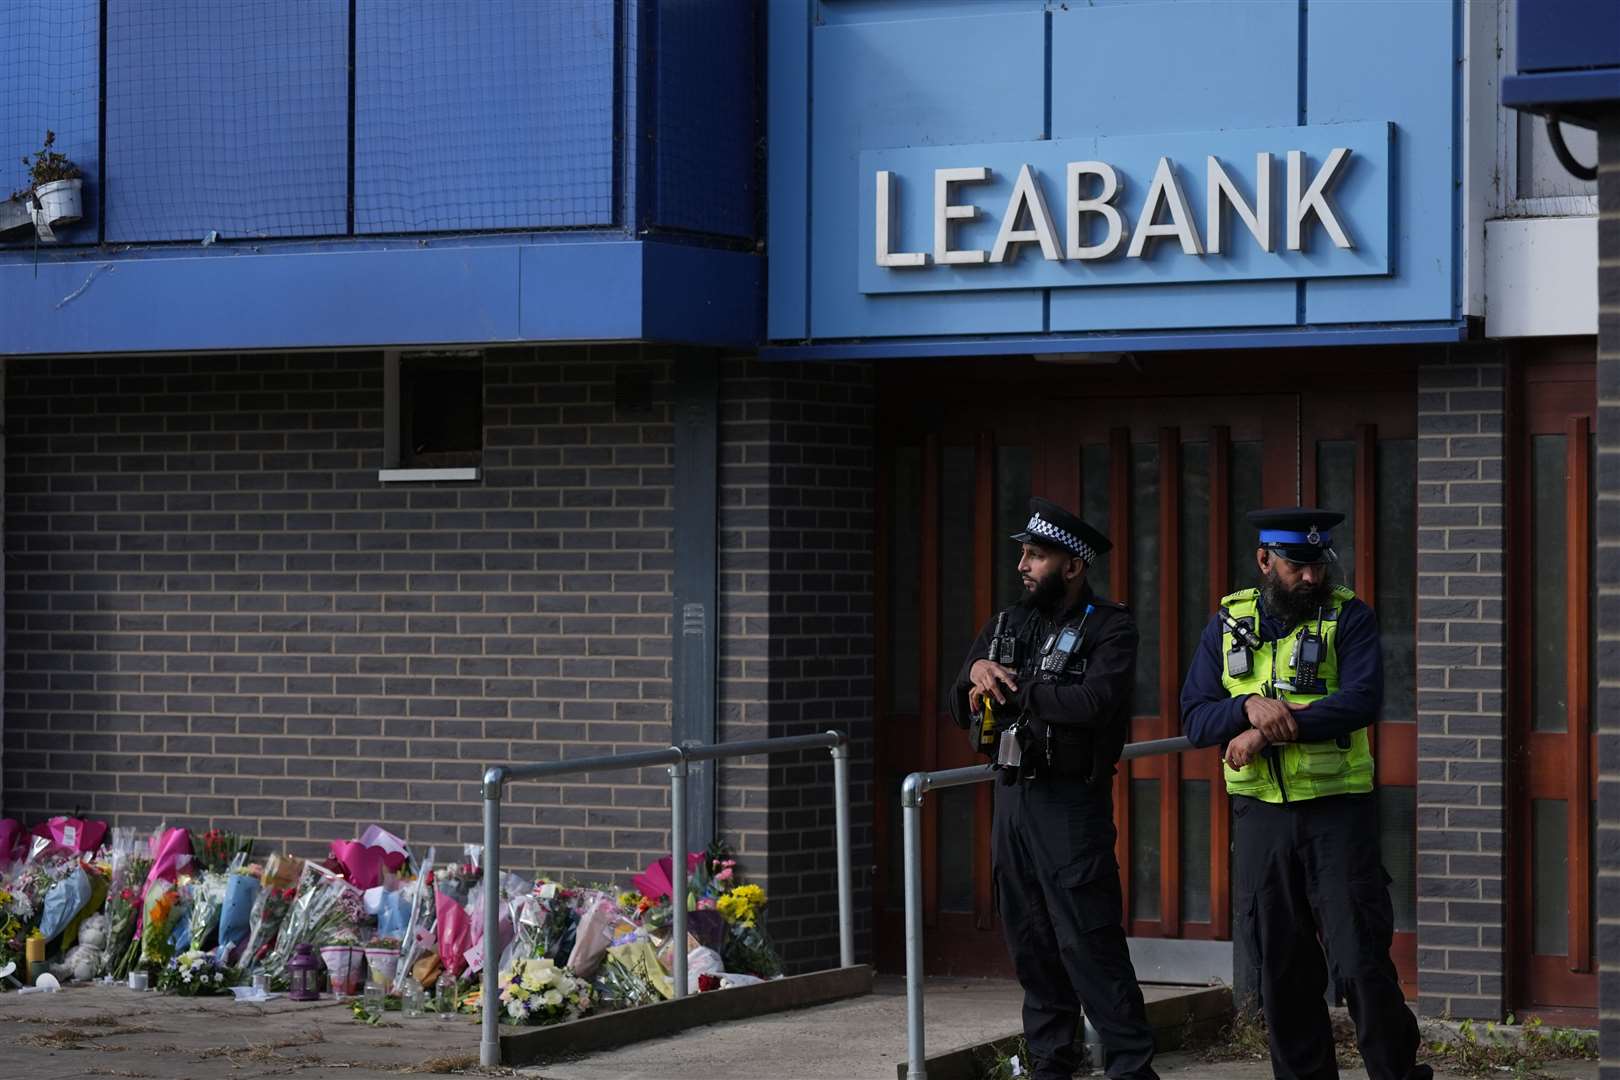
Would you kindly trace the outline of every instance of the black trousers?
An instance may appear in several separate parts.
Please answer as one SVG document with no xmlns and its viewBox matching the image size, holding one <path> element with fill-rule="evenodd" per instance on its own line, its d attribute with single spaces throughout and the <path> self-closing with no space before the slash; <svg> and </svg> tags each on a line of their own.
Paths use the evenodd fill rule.
<svg viewBox="0 0 1620 1080">
<path fill-rule="evenodd" d="M 1037 779 L 1010 785 L 996 784 L 992 855 L 997 902 L 1011 958 L 1024 991 L 1023 1024 L 1037 1080 L 1070 1080 L 1077 1063 L 1074 1047 L 1081 1007 L 1102 1038 L 1107 1076 L 1132 1080 L 1153 1080 L 1153 1037 L 1122 929 L 1122 902 L 1114 845 L 1111 789 L 1065 779 Z"/>
<path fill-rule="evenodd" d="M 1322 948 L 1345 995 L 1368 1076 L 1374 1080 L 1429 1080 L 1433 1070 L 1414 1061 L 1421 1041 L 1416 1021 L 1406 1005 L 1390 953 L 1394 922 L 1387 875 L 1381 864 L 1375 795 L 1328 796 L 1280 806 L 1241 796 L 1232 798 L 1237 919 L 1233 931 L 1258 959 L 1262 1008 L 1268 1025 L 1273 1071 L 1278 1080 L 1335 1080 L 1339 1076 L 1325 996 L 1329 975 Z"/>
</svg>

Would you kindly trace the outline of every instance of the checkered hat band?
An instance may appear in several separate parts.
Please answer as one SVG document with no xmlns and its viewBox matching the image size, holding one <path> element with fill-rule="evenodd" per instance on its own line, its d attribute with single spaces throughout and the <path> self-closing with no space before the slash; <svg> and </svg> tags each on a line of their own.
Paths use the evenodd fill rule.
<svg viewBox="0 0 1620 1080">
<path fill-rule="evenodd" d="M 1026 526 L 1026 532 L 1052 541 L 1072 551 L 1089 564 L 1097 562 L 1097 553 L 1092 547 L 1070 532 L 1038 516 L 1033 516 Z"/>
</svg>

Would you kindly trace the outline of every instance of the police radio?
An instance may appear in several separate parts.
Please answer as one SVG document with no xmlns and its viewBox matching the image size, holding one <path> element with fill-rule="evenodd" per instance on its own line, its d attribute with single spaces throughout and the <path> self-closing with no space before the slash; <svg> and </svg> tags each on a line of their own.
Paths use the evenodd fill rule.
<svg viewBox="0 0 1620 1080">
<path fill-rule="evenodd" d="M 1326 648 L 1322 632 L 1323 613 L 1319 610 L 1319 617 L 1314 631 L 1309 627 L 1302 627 L 1297 637 L 1291 665 L 1295 671 L 1290 690 L 1301 693 L 1320 693 L 1326 688 L 1318 673 L 1319 666 L 1325 658 Z"/>
<path fill-rule="evenodd" d="M 1229 676 L 1235 679 L 1247 678 L 1253 671 L 1253 651 L 1261 648 L 1261 642 L 1254 628 L 1252 617 L 1235 618 L 1224 606 L 1219 609 L 1219 616 L 1225 628 L 1233 636 L 1233 646 L 1227 655 L 1227 671 Z"/>
<path fill-rule="evenodd" d="M 1066 672 L 1079 673 L 1084 671 L 1085 658 L 1076 659 L 1076 654 L 1083 640 L 1085 622 L 1096 608 L 1088 603 L 1079 624 L 1064 627 L 1054 632 L 1047 640 L 1042 649 L 1038 670 L 1042 676 L 1055 677 Z"/>
</svg>

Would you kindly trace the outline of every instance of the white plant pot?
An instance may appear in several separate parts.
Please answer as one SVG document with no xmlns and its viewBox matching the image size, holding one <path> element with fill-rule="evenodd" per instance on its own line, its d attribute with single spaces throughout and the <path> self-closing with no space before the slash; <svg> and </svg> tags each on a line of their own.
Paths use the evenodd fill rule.
<svg viewBox="0 0 1620 1080">
<path fill-rule="evenodd" d="M 37 198 L 48 223 L 54 227 L 78 222 L 82 217 L 82 178 L 49 182 L 36 188 L 32 196 Z M 24 201 L 31 202 L 28 196 Z"/>
</svg>

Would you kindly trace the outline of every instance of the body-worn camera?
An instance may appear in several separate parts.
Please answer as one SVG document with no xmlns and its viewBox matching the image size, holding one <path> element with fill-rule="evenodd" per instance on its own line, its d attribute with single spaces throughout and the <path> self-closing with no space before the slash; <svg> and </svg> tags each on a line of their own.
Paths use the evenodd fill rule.
<svg viewBox="0 0 1620 1080">
<path fill-rule="evenodd" d="M 1230 678 L 1239 679 L 1248 677 L 1253 672 L 1253 652 L 1260 647 L 1260 640 L 1254 628 L 1254 619 L 1250 617 L 1235 618 L 1224 607 L 1219 610 L 1222 623 L 1233 638 L 1233 645 L 1227 655 L 1227 671 Z"/>
<path fill-rule="evenodd" d="M 1018 637 L 1006 628 L 1007 612 L 1003 611 L 998 616 L 990 639 L 988 659 L 992 662 L 1014 670 L 1018 667 Z"/>
</svg>

